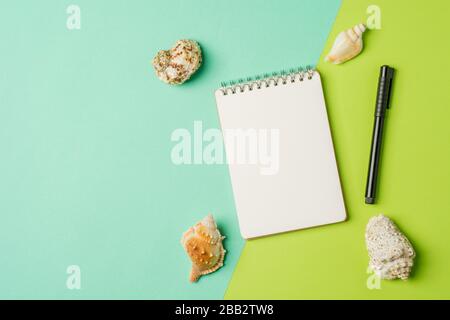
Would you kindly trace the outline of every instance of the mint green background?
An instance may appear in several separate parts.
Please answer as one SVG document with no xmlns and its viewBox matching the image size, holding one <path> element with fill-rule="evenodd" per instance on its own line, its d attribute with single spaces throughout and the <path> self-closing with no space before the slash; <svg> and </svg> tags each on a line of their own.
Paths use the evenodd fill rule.
<svg viewBox="0 0 450 320">
<path fill-rule="evenodd" d="M 338 10 L 339 1 L 261 1 L 131 1 L 46 1 L 0 0 L 0 298 L 222 298 L 243 246 L 238 230 L 227 166 L 173 166 L 170 159 L 170 133 L 180 126 L 191 129 L 195 120 L 203 120 L 205 128 L 219 127 L 213 93 L 221 81 L 286 68 L 316 63 Z M 194 285 L 188 282 L 190 264 L 179 243 L 182 232 L 209 212 L 213 212 L 222 231 L 228 237 L 225 244 L 228 251 L 225 268 Z M 180 87 L 171 87 L 156 80 L 149 61 L 159 49 L 170 47 L 176 40 L 184 37 L 199 40 L 204 50 L 205 65 L 191 81 Z M 68 291 L 65 286 L 67 265 L 80 265 L 82 272 L 82 291 Z M 81 6 L 82 28 L 79 32 L 66 30 L 66 7 L 73 3 Z M 232 292 L 239 292 L 236 281 L 248 284 L 240 266 Z M 252 263 L 264 267 L 271 253 Z M 280 275 L 273 273 L 266 276 L 275 279 Z M 266 293 L 273 289 L 263 286 Z"/>
<path fill-rule="evenodd" d="M 449 123 L 450 115 L 450 45 L 448 41 L 450 2 L 437 0 L 430 1 L 382 0 L 347 0 L 343 2 L 318 66 L 323 78 L 324 88 L 349 219 L 345 223 L 286 234 L 247 242 L 225 298 L 324 299 L 450 299 L 450 127 Z M 364 240 L 365 227 L 370 217 L 383 212 L 392 218 L 411 240 L 417 252 L 416 266 L 411 279 L 407 281 L 382 281 L 380 290 L 370 290 L 366 287 L 368 258 Z M 378 204 L 369 207 L 363 203 L 371 137 L 379 66 L 389 64 L 396 68 L 392 104 L 386 124 L 386 136 L 381 167 Z M 368 31 L 364 36 L 365 49 L 359 57 L 345 64 L 337 66 L 322 62 L 338 33 L 366 20 L 366 9 L 373 4 L 380 6 L 382 17 L 381 30 Z"/>
</svg>

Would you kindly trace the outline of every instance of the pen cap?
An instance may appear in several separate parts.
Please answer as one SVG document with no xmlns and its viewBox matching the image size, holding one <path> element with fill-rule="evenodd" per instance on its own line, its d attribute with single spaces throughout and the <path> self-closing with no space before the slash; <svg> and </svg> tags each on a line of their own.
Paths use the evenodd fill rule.
<svg viewBox="0 0 450 320">
<path fill-rule="evenodd" d="M 386 65 L 383 65 L 380 70 L 380 74 L 378 83 L 378 87 L 376 105 L 375 116 L 384 116 L 386 111 L 389 107 L 391 91 L 392 82 L 394 74 L 394 69 Z"/>
</svg>

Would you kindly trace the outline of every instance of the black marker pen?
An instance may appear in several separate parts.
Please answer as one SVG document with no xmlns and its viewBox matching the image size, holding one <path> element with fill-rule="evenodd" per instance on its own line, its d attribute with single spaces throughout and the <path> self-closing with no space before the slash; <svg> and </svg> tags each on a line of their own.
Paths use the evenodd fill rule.
<svg viewBox="0 0 450 320">
<path fill-rule="evenodd" d="M 375 112 L 375 117 L 372 141 L 370 158 L 367 181 L 365 196 L 365 204 L 374 204 L 376 195 L 377 181 L 380 158 L 384 124 L 386 111 L 389 107 L 392 82 L 394 74 L 394 69 L 387 66 L 382 66 L 380 72 Z"/>
</svg>

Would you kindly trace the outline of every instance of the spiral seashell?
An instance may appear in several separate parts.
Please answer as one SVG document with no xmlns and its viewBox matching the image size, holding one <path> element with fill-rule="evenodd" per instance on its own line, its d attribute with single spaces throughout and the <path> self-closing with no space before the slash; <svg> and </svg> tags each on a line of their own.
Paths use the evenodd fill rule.
<svg viewBox="0 0 450 320">
<path fill-rule="evenodd" d="M 330 52 L 326 57 L 325 60 L 334 64 L 340 64 L 345 62 L 359 55 L 363 48 L 363 42 L 362 38 L 363 34 L 366 30 L 366 26 L 363 24 L 359 24 L 354 27 L 348 30 L 341 32 L 337 37 Z"/>
<path fill-rule="evenodd" d="M 198 70 L 202 63 L 202 53 L 199 44 L 193 40 L 178 40 L 172 49 L 159 51 L 152 61 L 152 64 L 159 79 L 169 84 L 176 85 L 184 83 L 186 81 Z"/>
<path fill-rule="evenodd" d="M 367 248 L 370 259 L 369 265 L 376 275 L 383 279 L 389 280 L 398 279 L 407 280 L 414 264 L 415 252 L 410 242 L 401 232 L 393 222 L 387 217 L 383 215 L 379 215 L 370 219 L 366 229 L 365 235 Z"/>
<path fill-rule="evenodd" d="M 181 240 L 182 245 L 190 258 L 192 262 L 192 267 L 190 275 L 190 282 L 196 282 L 201 276 L 209 274 L 217 270 L 223 266 L 224 257 L 226 252 L 222 243 L 224 238 L 219 231 L 212 215 L 210 214 L 201 221 L 184 233 Z"/>
</svg>

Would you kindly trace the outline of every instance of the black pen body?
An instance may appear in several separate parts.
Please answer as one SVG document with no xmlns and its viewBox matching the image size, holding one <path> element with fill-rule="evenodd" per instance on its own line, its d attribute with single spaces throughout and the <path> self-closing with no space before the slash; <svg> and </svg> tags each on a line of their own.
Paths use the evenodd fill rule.
<svg viewBox="0 0 450 320">
<path fill-rule="evenodd" d="M 365 198 L 365 204 L 374 204 L 376 195 L 378 178 L 378 174 L 380 163 L 383 134 L 386 112 L 389 107 L 392 83 L 394 73 L 394 69 L 387 66 L 382 66 L 380 70 L 375 111 L 375 115 L 373 132 L 369 165 L 366 189 Z"/>
<path fill-rule="evenodd" d="M 383 135 L 384 122 L 385 118 L 384 116 L 375 116 L 371 148 L 367 181 L 365 197 L 365 202 L 368 204 L 373 204 L 375 201 L 376 192 L 378 176 L 379 165 L 380 161 L 381 150 Z"/>
</svg>

